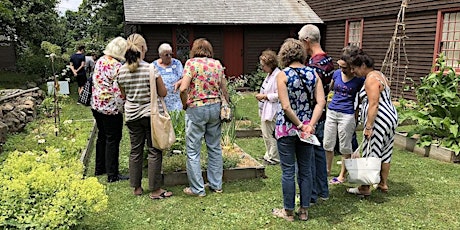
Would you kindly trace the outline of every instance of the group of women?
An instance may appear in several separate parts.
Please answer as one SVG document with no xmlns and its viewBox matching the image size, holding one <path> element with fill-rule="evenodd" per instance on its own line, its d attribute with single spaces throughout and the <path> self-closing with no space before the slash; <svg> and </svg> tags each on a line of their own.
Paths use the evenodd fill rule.
<svg viewBox="0 0 460 230">
<path fill-rule="evenodd" d="M 208 178 L 210 191 L 217 192 L 222 192 L 222 176 L 223 170 L 222 153 L 220 145 L 221 133 L 220 112 L 221 96 L 228 98 L 223 66 L 219 61 L 213 58 L 213 50 L 211 44 L 205 39 L 197 39 L 194 43 L 190 53 L 190 58 L 185 64 L 185 69 L 177 59 L 172 58 L 172 47 L 168 44 L 162 44 L 159 48 L 159 58 L 150 64 L 143 60 L 148 49 L 145 39 L 140 34 L 132 34 L 126 39 L 119 37 L 115 38 L 107 45 L 103 56 L 97 60 L 92 78 L 93 82 L 91 108 L 98 127 L 98 137 L 96 147 L 96 158 L 95 175 L 107 174 L 108 183 L 129 179 L 134 195 L 143 195 L 143 189 L 141 185 L 143 163 L 143 154 L 145 143 L 148 149 L 148 159 L 149 197 L 153 199 L 160 199 L 173 196 L 172 192 L 161 188 L 162 151 L 153 146 L 151 137 L 150 114 L 150 93 L 155 93 L 160 97 L 165 97 L 167 111 L 186 109 L 187 174 L 189 178 L 190 186 L 184 189 L 185 194 L 196 196 L 206 196 L 204 181 L 201 174 L 200 159 L 201 139 L 205 137 L 208 153 Z M 123 114 L 126 125 L 129 131 L 131 146 L 129 162 L 129 177 L 119 174 L 119 146 L 122 136 Z M 151 74 L 156 82 L 156 89 L 150 89 Z M 163 113 L 164 109 L 160 106 L 159 111 Z"/>
<path fill-rule="evenodd" d="M 273 209 L 272 214 L 290 221 L 294 221 L 296 212 L 299 220 L 308 220 L 307 208 L 311 205 L 312 190 L 314 186 L 312 168 L 314 152 L 313 145 L 304 142 L 298 137 L 299 133 L 307 138 L 315 133 L 316 126 L 326 104 L 322 81 L 314 69 L 304 65 L 307 57 L 304 44 L 300 40 L 294 39 L 287 39 L 282 45 L 276 57 L 274 51 L 264 51 L 260 57 L 260 64 L 263 70 L 268 73 L 260 92 L 256 97 L 259 101 L 259 113 L 261 117 L 262 130 L 266 148 L 264 159 L 267 163 L 275 162 L 278 158 L 278 152 L 282 171 L 282 186 L 284 207 L 280 209 Z M 374 187 L 384 192 L 389 191 L 387 182 L 389 171 L 395 131 L 397 124 L 397 112 L 391 101 L 389 82 L 381 72 L 374 70 L 374 60 L 362 50 L 357 47 L 351 46 L 344 48 L 342 57 L 338 62 L 340 69 L 334 73 L 330 87 L 334 94 L 332 100 L 329 104 L 326 116 L 323 145 L 325 150 L 333 151 L 337 141 L 344 159 L 352 157 L 359 157 L 359 154 L 352 154 L 352 139 L 357 123 L 355 100 L 357 93 L 361 102 L 361 117 L 364 125 L 363 156 L 373 156 L 381 159 L 381 182 Z M 370 185 L 360 185 L 359 187 L 346 189 L 348 193 L 364 196 L 370 195 Z M 300 192 L 300 208 L 295 212 L 296 176 Z M 345 181 L 346 170 L 342 163 L 342 168 L 339 176 L 333 180 Z M 276 65 L 269 62 L 276 58 L 283 69 L 279 71 Z M 277 115 L 271 111 L 278 107 Z M 370 152 L 367 151 L 367 145 L 371 145 Z"/>
<path fill-rule="evenodd" d="M 167 110 L 186 110 L 186 131 L 187 173 L 190 186 L 183 190 L 184 194 L 202 197 L 206 195 L 206 187 L 202 176 L 200 164 L 201 141 L 204 137 L 207 146 L 208 158 L 207 176 L 209 191 L 221 193 L 223 168 L 222 152 L 220 144 L 221 134 L 220 110 L 222 97 L 228 98 L 223 65 L 213 57 L 213 48 L 209 41 L 202 38 L 195 40 L 190 52 L 190 59 L 183 65 L 172 57 L 172 47 L 166 43 L 159 46 L 159 58 L 150 64 L 143 60 L 148 49 L 145 39 L 140 34 L 132 34 L 126 40 L 120 37 L 113 40 L 107 45 L 103 56 L 96 62 L 93 78 L 92 110 L 99 129 L 96 154 L 96 175 L 107 173 L 108 183 L 128 178 L 118 173 L 118 159 L 124 113 L 124 119 L 129 131 L 131 146 L 129 164 L 129 180 L 135 196 L 144 193 L 141 185 L 142 173 L 143 151 L 146 141 L 148 149 L 148 171 L 150 198 L 157 199 L 171 197 L 173 193 L 161 188 L 162 151 L 152 146 L 150 120 L 150 94 L 155 93 L 160 97 L 167 97 Z M 314 146 L 303 141 L 298 137 L 308 138 L 314 134 L 326 103 L 323 83 L 315 69 L 305 66 L 307 55 L 305 44 L 300 40 L 289 38 L 283 43 L 277 55 L 274 51 L 264 51 L 259 58 L 262 69 L 268 73 L 260 91 L 256 96 L 259 102 L 259 111 L 266 151 L 263 159 L 272 164 L 281 163 L 282 175 L 283 209 L 273 209 L 273 215 L 293 222 L 295 210 L 296 176 L 300 192 L 300 206 L 297 211 L 299 220 L 307 220 L 314 181 L 312 170 Z M 397 119 L 396 111 L 390 100 L 390 86 L 384 75 L 373 69 L 373 59 L 358 47 L 347 47 L 338 63 L 341 69 L 335 73 L 331 87 L 335 93 L 327 112 L 324 147 L 327 151 L 334 148 L 338 131 L 340 149 L 346 159 L 351 155 L 351 137 L 356 127 L 354 97 L 358 93 L 362 102 L 361 111 L 364 127 L 364 156 L 376 156 L 382 160 L 381 182 L 376 187 L 383 191 L 388 191 L 387 181 Z M 360 195 L 370 195 L 370 185 L 362 185 L 356 188 L 347 189 L 349 193 Z M 151 74 L 156 82 L 156 89 L 150 89 Z M 343 168 L 338 179 L 343 180 L 345 172 Z M 366 145 L 371 145 L 370 152 L 366 150 Z"/>
</svg>

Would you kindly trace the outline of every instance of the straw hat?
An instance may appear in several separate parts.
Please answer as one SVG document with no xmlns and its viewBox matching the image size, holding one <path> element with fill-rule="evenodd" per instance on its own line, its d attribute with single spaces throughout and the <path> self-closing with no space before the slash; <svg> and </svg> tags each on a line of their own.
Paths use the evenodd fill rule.
<svg viewBox="0 0 460 230">
<path fill-rule="evenodd" d="M 110 41 L 103 52 L 105 54 L 117 59 L 121 61 L 124 61 L 125 59 L 125 55 L 127 47 L 127 42 L 124 38 L 120 37 L 117 37 Z"/>
</svg>

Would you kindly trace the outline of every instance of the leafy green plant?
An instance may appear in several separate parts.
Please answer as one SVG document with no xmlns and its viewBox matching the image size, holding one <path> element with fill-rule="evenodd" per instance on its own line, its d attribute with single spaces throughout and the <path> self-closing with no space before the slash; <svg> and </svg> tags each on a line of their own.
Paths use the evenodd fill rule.
<svg viewBox="0 0 460 230">
<path fill-rule="evenodd" d="M 438 143 L 442 146 L 452 149 L 458 155 L 460 151 L 460 96 L 458 88 L 459 86 L 460 76 L 457 75 L 452 67 L 447 66 L 444 55 L 440 54 L 436 63 L 437 71 L 431 72 L 428 76 L 421 78 L 421 84 L 416 90 L 417 102 L 409 102 L 405 100 L 401 100 L 401 109 L 399 107 L 400 123 L 408 119 L 414 120 L 417 124 L 414 129 L 409 132 L 409 136 L 416 134 L 420 135 L 418 144 L 424 147 L 434 143 Z"/>
<path fill-rule="evenodd" d="M 259 64 L 257 71 L 256 71 L 248 75 L 244 75 L 244 78 L 246 82 L 246 85 L 252 90 L 250 91 L 255 91 L 259 92 L 262 85 L 267 75 L 261 68 Z"/>
<path fill-rule="evenodd" d="M 181 110 L 182 111 L 171 111 L 170 113 L 171 119 L 176 137 L 176 142 L 172 145 L 170 149 L 173 150 L 180 150 L 181 152 L 185 152 L 186 139 L 185 126 L 185 111 Z"/>
<path fill-rule="evenodd" d="M 0 170 L 0 227 L 24 229 L 68 229 L 79 224 L 81 219 L 88 214 L 104 211 L 107 207 L 108 197 L 105 193 L 105 188 L 93 177 L 82 180 L 83 168 L 81 162 L 74 158 L 67 158 L 62 156 L 59 150 L 52 148 L 48 148 L 43 151 L 31 151 L 23 152 L 15 151 L 8 156 Z"/>
</svg>

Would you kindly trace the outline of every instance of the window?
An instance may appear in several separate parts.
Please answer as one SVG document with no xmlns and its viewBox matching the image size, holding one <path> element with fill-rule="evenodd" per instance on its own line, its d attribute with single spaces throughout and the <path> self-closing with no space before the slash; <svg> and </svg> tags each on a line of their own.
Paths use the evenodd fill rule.
<svg viewBox="0 0 460 230">
<path fill-rule="evenodd" d="M 362 43 L 363 23 L 363 19 L 359 20 L 347 20 L 346 22 L 345 35 L 345 46 L 352 45 L 354 45 L 361 48 L 362 47 Z"/>
<path fill-rule="evenodd" d="M 189 57 L 190 50 L 192 39 L 192 34 L 191 29 L 192 28 L 179 26 L 175 29 L 173 37 L 174 43 L 176 50 L 176 56 L 183 64 Z"/>
<path fill-rule="evenodd" d="M 453 67 L 456 71 L 460 71 L 460 63 L 459 65 L 460 57 L 460 9 L 455 9 L 447 11 L 439 11 L 438 16 L 438 21 L 437 34 L 435 48 L 435 58 L 439 53 L 443 53 L 446 59 L 446 64 Z"/>
</svg>

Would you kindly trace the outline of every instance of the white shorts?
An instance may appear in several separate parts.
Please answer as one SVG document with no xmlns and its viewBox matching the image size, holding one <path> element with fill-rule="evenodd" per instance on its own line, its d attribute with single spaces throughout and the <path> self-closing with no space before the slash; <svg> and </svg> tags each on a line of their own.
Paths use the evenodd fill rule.
<svg viewBox="0 0 460 230">
<path fill-rule="evenodd" d="M 337 136 L 338 133 L 340 152 L 342 154 L 352 154 L 352 137 L 356 127 L 355 115 L 338 112 L 331 110 L 327 110 L 326 114 L 326 118 L 324 130 L 323 148 L 327 151 L 333 151 L 336 144 Z"/>
</svg>

